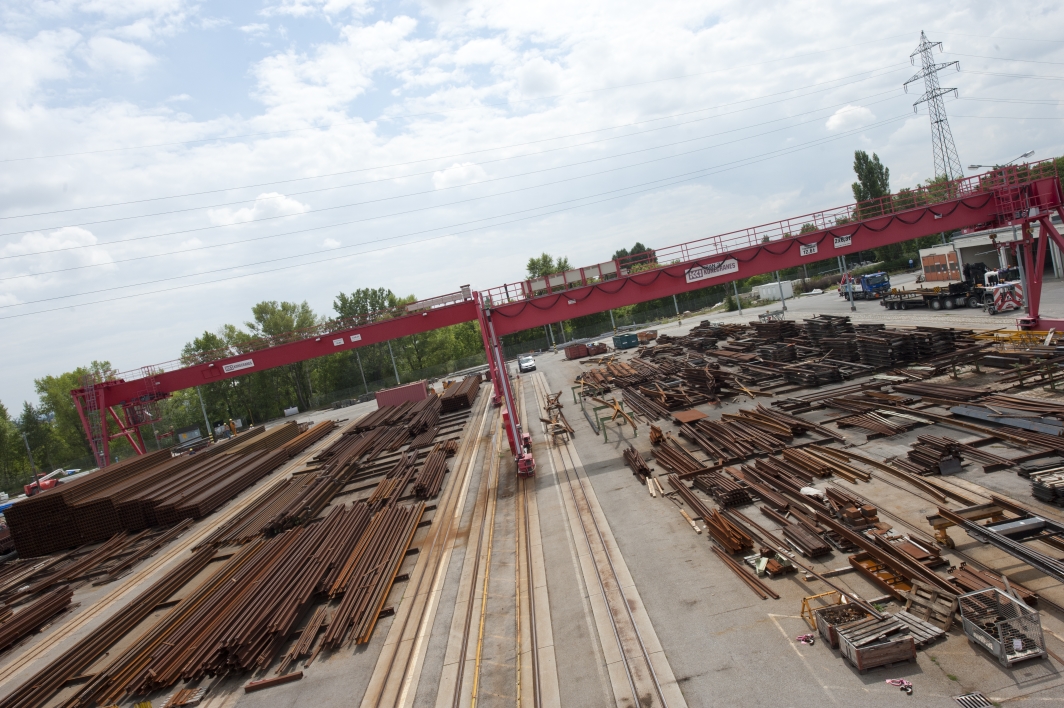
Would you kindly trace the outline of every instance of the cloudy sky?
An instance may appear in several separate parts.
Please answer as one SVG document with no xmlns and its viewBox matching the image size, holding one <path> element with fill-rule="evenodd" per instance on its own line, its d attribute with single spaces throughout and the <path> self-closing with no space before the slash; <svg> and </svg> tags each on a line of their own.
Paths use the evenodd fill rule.
<svg viewBox="0 0 1064 708">
<path fill-rule="evenodd" d="M 660 247 L 850 202 L 853 150 L 875 151 L 889 167 L 895 190 L 933 176 L 928 117 L 911 105 L 923 87 L 902 91 L 921 29 L 945 46 L 941 61 L 959 60 L 961 71 L 942 74 L 942 84 L 960 91 L 946 106 L 963 164 L 1004 162 L 1032 148 L 1040 158 L 1064 154 L 1064 20 L 1060 2 L 913 4 L 902 11 L 896 2 L 567 2 L 296 0 L 197 3 L 187 0 L 6 0 L 0 7 L 0 399 L 15 411 L 33 395 L 32 379 L 101 359 L 124 371 L 173 359 L 194 335 L 248 319 L 251 304 L 266 299 L 305 301 L 326 315 L 337 292 L 379 286 L 425 298 L 455 290 L 464 283 L 481 289 L 521 279 L 527 258 L 544 250 L 588 266 L 637 241 Z"/>
</svg>

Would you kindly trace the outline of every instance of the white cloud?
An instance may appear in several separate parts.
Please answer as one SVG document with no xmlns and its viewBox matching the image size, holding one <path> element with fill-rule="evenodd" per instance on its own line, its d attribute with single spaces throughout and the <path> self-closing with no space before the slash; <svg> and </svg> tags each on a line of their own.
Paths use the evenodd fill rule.
<svg viewBox="0 0 1064 708">
<path fill-rule="evenodd" d="M 872 111 L 866 107 L 858 106 L 848 105 L 837 110 L 827 121 L 825 125 L 828 129 L 833 131 L 854 129 L 874 122 L 876 118 Z"/>
<path fill-rule="evenodd" d="M 123 72 L 134 77 L 138 77 L 146 70 L 155 64 L 156 60 L 154 56 L 146 50 L 138 45 L 105 36 L 97 36 L 88 41 L 85 59 L 91 68 L 99 72 Z"/>
<path fill-rule="evenodd" d="M 432 176 L 432 180 L 435 190 L 484 180 L 488 175 L 482 167 L 474 163 L 465 162 L 460 164 L 456 163 L 444 170 L 435 172 Z"/>
<path fill-rule="evenodd" d="M 80 34 L 70 28 L 51 31 L 42 31 L 32 38 L 25 40 L 10 35 L 0 34 L 0 54 L 3 58 L 3 69 L 0 73 L 0 104 L 26 102 L 43 82 L 67 78 L 69 74 L 68 52 L 82 40 Z"/>
<path fill-rule="evenodd" d="M 253 206 L 236 209 L 225 208 L 211 209 L 208 212 L 211 222 L 217 225 L 229 225 L 253 221 L 271 217 L 300 214 L 308 211 L 310 207 L 296 200 L 276 192 L 259 194 Z"/>
<path fill-rule="evenodd" d="M 333 249 L 338 248 L 341 244 L 341 242 L 332 238 L 327 238 L 322 242 L 322 246 L 327 249 Z"/>
<path fill-rule="evenodd" d="M 238 30 L 247 34 L 255 36 L 261 35 L 269 31 L 270 28 L 268 24 L 262 23 L 254 23 L 242 26 Z"/>
<path fill-rule="evenodd" d="M 104 273 L 116 270 L 113 257 L 103 246 L 90 248 L 98 243 L 97 237 L 85 228 L 71 226 L 47 232 L 33 232 L 24 234 L 16 241 L 0 246 L 0 276 L 11 279 L 0 282 L 0 290 L 7 291 L 10 297 L 14 293 L 36 293 L 57 283 L 76 282 L 82 280 L 82 273 Z M 32 277 L 16 277 L 34 273 L 41 273 L 85 266 L 93 266 L 83 271 L 73 270 Z M 31 254 L 40 254 L 31 258 L 19 257 Z"/>
<path fill-rule="evenodd" d="M 560 86 L 562 72 L 560 66 L 540 57 L 536 57 L 524 64 L 517 72 L 518 83 L 522 94 L 529 96 L 547 95 L 557 92 Z"/>
<path fill-rule="evenodd" d="M 261 13 L 265 15 L 287 15 L 297 17 L 306 17 L 320 14 L 327 15 L 336 15 L 348 11 L 357 16 L 363 15 L 371 11 L 369 0 L 283 0 L 279 4 L 266 7 Z"/>
</svg>

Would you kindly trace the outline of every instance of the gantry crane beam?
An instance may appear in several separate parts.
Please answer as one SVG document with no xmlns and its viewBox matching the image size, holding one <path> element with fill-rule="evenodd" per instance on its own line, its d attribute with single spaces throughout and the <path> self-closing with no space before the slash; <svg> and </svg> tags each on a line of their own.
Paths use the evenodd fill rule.
<svg viewBox="0 0 1064 708">
<path fill-rule="evenodd" d="M 71 392 L 98 460 L 106 464 L 109 439 L 126 436 L 140 452 L 137 407 L 181 390 L 465 322 L 480 321 L 493 381 L 506 372 L 501 365 L 498 338 L 514 332 L 797 266 L 948 231 L 1016 225 L 1023 233 L 1021 258 L 1029 275 L 1029 315 L 1018 323 L 1030 329 L 1051 322 L 1038 313 L 1042 266 L 1047 242 L 1052 239 L 1064 250 L 1064 241 L 1048 219 L 1053 210 L 1064 216 L 1061 182 L 1051 161 L 996 170 L 986 174 L 904 192 L 869 201 L 706 238 L 543 279 L 509 284 L 472 294 L 458 303 L 437 305 L 448 297 L 424 301 L 429 309 L 358 325 L 335 325 L 293 335 L 284 343 L 234 353 L 223 352 L 195 364 L 143 368 L 139 378 L 108 381 Z M 108 410 L 115 424 L 97 441 L 87 418 L 93 410 L 106 417 Z M 515 412 L 508 384 L 495 389 Z M 1033 243 L 1030 226 L 1037 222 L 1044 237 Z M 489 316 L 492 327 L 483 326 Z"/>
</svg>

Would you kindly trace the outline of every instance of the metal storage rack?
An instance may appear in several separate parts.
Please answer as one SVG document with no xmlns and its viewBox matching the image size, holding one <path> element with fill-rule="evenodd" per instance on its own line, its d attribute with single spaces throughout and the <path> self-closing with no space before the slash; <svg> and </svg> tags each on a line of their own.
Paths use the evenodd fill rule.
<svg viewBox="0 0 1064 708">
<path fill-rule="evenodd" d="M 961 595 L 959 601 L 963 630 L 970 639 L 986 649 L 997 658 L 1000 663 L 1007 668 L 1020 661 L 1047 656 L 1039 614 L 1020 601 L 994 588 L 988 588 Z"/>
</svg>

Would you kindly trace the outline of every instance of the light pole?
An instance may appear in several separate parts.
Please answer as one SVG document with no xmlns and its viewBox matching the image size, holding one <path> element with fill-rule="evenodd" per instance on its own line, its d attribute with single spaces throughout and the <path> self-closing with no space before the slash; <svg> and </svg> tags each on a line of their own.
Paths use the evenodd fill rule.
<svg viewBox="0 0 1064 708">
<path fill-rule="evenodd" d="M 1036 152 L 1034 150 L 1030 150 L 1008 162 L 1003 164 L 993 165 L 981 165 L 973 164 L 968 166 L 968 170 L 989 169 L 998 169 L 1010 166 L 1019 160 L 1033 156 Z"/>
</svg>

